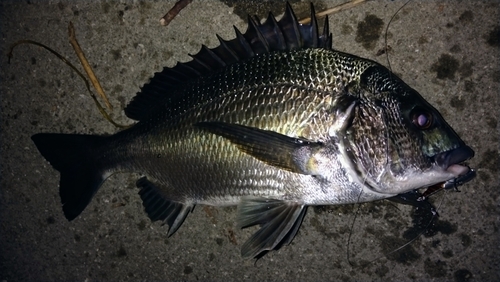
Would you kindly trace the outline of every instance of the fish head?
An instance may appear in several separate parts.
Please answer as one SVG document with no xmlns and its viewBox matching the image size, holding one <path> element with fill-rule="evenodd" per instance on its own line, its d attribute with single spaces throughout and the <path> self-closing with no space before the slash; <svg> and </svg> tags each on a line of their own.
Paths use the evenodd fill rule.
<svg viewBox="0 0 500 282">
<path fill-rule="evenodd" d="M 470 172 L 470 168 L 462 163 L 474 156 L 474 151 L 464 143 L 436 109 L 432 106 L 416 91 L 383 66 L 377 65 L 364 70 L 358 81 L 347 87 L 351 103 L 349 116 L 343 130 L 340 149 L 350 168 L 351 175 L 354 174 L 357 181 L 373 192 L 385 194 L 398 194 L 444 182 L 461 176 Z"/>
</svg>

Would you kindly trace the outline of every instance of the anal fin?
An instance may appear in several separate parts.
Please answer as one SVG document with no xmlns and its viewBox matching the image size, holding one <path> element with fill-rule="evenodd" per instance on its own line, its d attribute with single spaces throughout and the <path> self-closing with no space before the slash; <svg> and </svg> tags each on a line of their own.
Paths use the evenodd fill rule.
<svg viewBox="0 0 500 282">
<path fill-rule="evenodd" d="M 241 251 L 241 255 L 246 258 L 254 258 L 267 251 L 277 249 L 283 245 L 289 245 L 297 233 L 306 211 L 306 206 L 302 204 L 271 199 L 259 198 L 243 198 L 238 208 L 238 212 L 237 223 L 238 227 L 243 228 L 259 224 L 262 227 L 248 239 L 243 245 Z"/>
<path fill-rule="evenodd" d="M 143 201 L 143 205 L 147 214 L 152 221 L 162 220 L 169 225 L 168 236 L 172 236 L 182 224 L 189 212 L 193 210 L 194 204 L 188 205 L 166 199 L 159 191 L 161 191 L 151 182 L 146 177 L 142 177 L 135 183 L 140 189 L 139 194 Z"/>
</svg>

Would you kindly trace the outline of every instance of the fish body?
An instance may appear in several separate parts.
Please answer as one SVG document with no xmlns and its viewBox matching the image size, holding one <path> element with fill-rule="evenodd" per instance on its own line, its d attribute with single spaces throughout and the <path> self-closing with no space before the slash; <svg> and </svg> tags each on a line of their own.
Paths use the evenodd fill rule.
<svg viewBox="0 0 500 282">
<path fill-rule="evenodd" d="M 110 136 L 76 135 L 41 133 L 31 137 L 41 153 L 61 174 L 60 194 L 65 216 L 71 221 L 83 211 L 106 178 L 117 172 L 135 172 L 144 175 L 137 182 L 146 212 L 151 219 L 165 221 L 169 226 L 169 235 L 173 234 L 196 204 L 220 206 L 238 205 L 238 227 L 262 226 L 242 247 L 243 257 L 254 257 L 291 241 L 299 228 L 307 206 L 357 203 L 387 198 L 461 177 L 472 171 L 461 163 L 475 154 L 459 137 L 435 109 L 414 90 L 384 67 L 373 61 L 332 49 L 327 23 L 320 33 L 313 13 L 311 24 L 299 25 L 289 5 L 284 16 L 278 23 L 271 14 L 263 24 L 250 20 L 246 34 L 236 31 L 237 37 L 229 42 L 220 39 L 221 45 L 213 49 L 203 48 L 192 61 L 158 72 L 125 109 L 127 116 L 138 121 L 134 126 Z"/>
</svg>

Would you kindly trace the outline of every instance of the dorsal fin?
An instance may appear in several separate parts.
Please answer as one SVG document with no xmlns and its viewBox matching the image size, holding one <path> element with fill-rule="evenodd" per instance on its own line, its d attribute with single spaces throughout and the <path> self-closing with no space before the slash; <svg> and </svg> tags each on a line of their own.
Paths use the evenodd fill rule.
<svg viewBox="0 0 500 282">
<path fill-rule="evenodd" d="M 247 31 L 243 34 L 235 27 L 236 38 L 227 41 L 216 35 L 220 42 L 219 46 L 211 49 L 203 45 L 200 51 L 194 55 L 189 55 L 194 59 L 184 63 L 177 63 L 173 68 L 164 68 L 161 72 L 157 72 L 149 83 L 145 84 L 125 109 L 125 113 L 130 119 L 141 120 L 155 112 L 159 104 L 163 105 L 176 95 L 176 89 L 183 86 L 188 81 L 214 73 L 232 64 L 243 61 L 261 54 L 277 51 L 285 51 L 304 48 L 322 48 L 331 49 L 331 36 L 328 29 L 328 20 L 325 21 L 323 32 L 319 33 L 313 6 L 311 3 L 311 22 L 307 24 L 299 24 L 289 3 L 287 3 L 285 14 L 278 22 L 271 13 L 263 24 L 249 16 Z"/>
</svg>

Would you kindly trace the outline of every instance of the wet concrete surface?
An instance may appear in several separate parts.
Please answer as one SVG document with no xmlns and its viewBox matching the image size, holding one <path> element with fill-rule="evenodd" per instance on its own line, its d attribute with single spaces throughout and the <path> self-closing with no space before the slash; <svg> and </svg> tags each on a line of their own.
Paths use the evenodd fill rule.
<svg viewBox="0 0 500 282">
<path fill-rule="evenodd" d="M 118 130 L 102 118 L 89 96 L 81 79 L 62 62 L 47 51 L 33 45 L 19 45 L 9 65 L 7 61 L 8 46 L 21 39 L 33 40 L 47 45 L 76 63 L 76 58 L 67 38 L 67 23 L 73 22 L 80 43 L 115 108 L 112 115 L 120 123 L 131 123 L 121 111 L 145 82 L 156 72 L 179 61 L 189 61 L 188 53 L 196 53 L 202 44 L 217 47 L 216 33 L 227 39 L 234 38 L 233 24 L 245 31 L 244 11 L 263 17 L 272 5 L 276 15 L 283 12 L 282 4 L 265 2 L 258 4 L 247 1 L 195 1 L 179 14 L 168 27 L 159 26 L 159 19 L 176 1 L 122 1 L 100 2 L 72 1 L 1 1 L 1 35 L 0 79 L 1 83 L 0 280 L 328 280 L 359 281 L 499 281 L 500 277 L 499 194 L 499 88 L 500 82 L 499 1 L 413 1 L 400 10 L 389 26 L 387 39 L 391 69 L 436 107 L 467 144 L 475 150 L 476 155 L 468 164 L 479 172 L 476 179 L 460 188 L 460 193 L 450 191 L 431 197 L 440 214 L 433 236 L 421 236 L 400 251 L 388 255 L 409 240 L 405 234 L 412 224 L 412 208 L 383 201 L 358 205 L 310 208 L 297 236 L 290 245 L 269 253 L 258 261 L 241 259 L 239 247 L 257 229 L 240 230 L 235 227 L 235 208 L 197 207 L 176 234 L 167 239 L 167 226 L 150 222 L 145 213 L 135 184 L 138 174 L 118 174 L 107 180 L 84 212 L 71 223 L 62 214 L 58 190 L 59 174 L 41 156 L 30 139 L 31 135 L 41 132 L 96 134 L 112 134 Z M 375 60 L 387 66 L 386 56 L 376 54 L 385 48 L 385 29 L 393 16 L 405 3 L 400 1 L 373 1 L 329 17 L 335 49 Z M 316 1 L 317 10 L 335 6 L 341 1 Z M 293 7 L 307 15 L 308 3 L 294 3 Z"/>
</svg>

